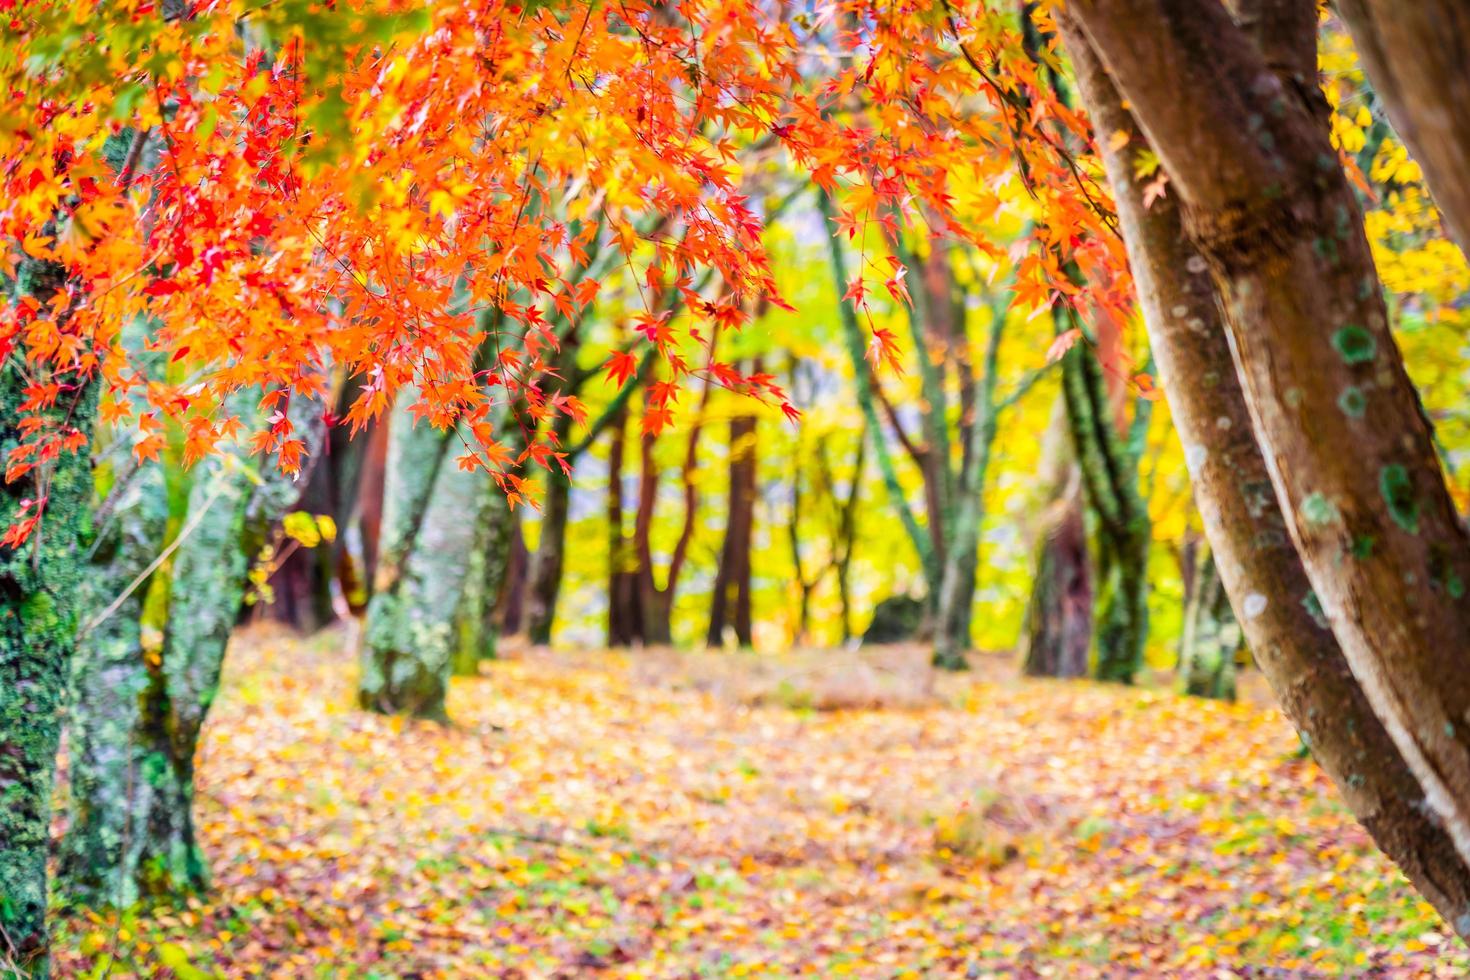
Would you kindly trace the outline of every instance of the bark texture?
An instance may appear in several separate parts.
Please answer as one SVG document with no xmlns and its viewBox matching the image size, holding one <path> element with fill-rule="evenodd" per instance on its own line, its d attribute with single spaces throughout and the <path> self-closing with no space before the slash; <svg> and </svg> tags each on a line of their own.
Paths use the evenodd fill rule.
<svg viewBox="0 0 1470 980">
<path fill-rule="evenodd" d="M 139 864 L 136 856 L 146 835 L 134 832 L 134 814 L 147 814 L 159 761 L 137 738 L 154 674 L 159 650 L 145 650 L 143 616 L 149 581 L 138 581 L 162 549 L 168 517 L 168 498 L 162 465 L 146 463 L 125 476 L 107 497 L 80 594 L 84 614 L 71 688 L 72 704 L 68 729 L 70 801 L 66 833 L 61 842 L 58 886 L 69 900 L 89 906 L 129 906 L 141 896 L 134 876 L 121 871 Z M 130 587 L 135 587 L 108 616 L 108 607 Z"/>
<path fill-rule="evenodd" d="M 527 577 L 525 622 L 528 638 L 533 644 L 550 644 L 564 569 L 567 526 L 569 520 L 571 479 L 558 471 L 548 471 L 546 488 L 542 503 L 541 537 L 536 550 L 530 557 Z"/>
<path fill-rule="evenodd" d="M 1094 623 L 1097 652 L 1095 674 L 1100 679 L 1131 684 L 1142 663 L 1148 632 L 1148 589 L 1147 562 L 1152 530 L 1147 508 L 1137 486 L 1139 446 L 1121 435 L 1115 422 L 1101 366 L 1091 347 L 1078 342 L 1062 357 L 1062 384 L 1068 420 L 1088 502 L 1099 520 L 1096 572 L 1097 606 Z"/>
<path fill-rule="evenodd" d="M 120 609 L 89 632 L 78 671 L 78 700 L 70 732 L 83 753 L 82 779 L 72 785 L 72 821 L 62 853 L 67 891 L 81 901 L 124 905 L 145 895 L 176 897 L 207 888 L 210 870 L 194 835 L 194 763 L 201 731 L 219 687 L 226 646 L 243 607 L 251 562 L 300 492 L 296 479 L 239 445 L 199 467 L 173 558 L 162 652 L 129 647 L 136 627 L 115 623 L 117 617 L 142 611 Z M 146 567 L 158 550 L 148 547 L 148 534 L 164 516 L 153 510 L 163 502 L 123 499 L 133 513 L 121 512 L 132 524 L 113 543 L 113 574 Z M 287 410 L 313 464 L 324 433 L 319 404 L 297 398 Z M 163 495 L 146 466 L 139 474 L 141 495 Z M 260 396 L 242 394 L 231 405 L 243 414 Z M 100 586 L 108 570 L 92 570 L 93 588 Z M 123 635 L 118 645 L 107 642 L 110 631 Z"/>
<path fill-rule="evenodd" d="M 390 441 L 377 589 L 370 603 L 360 662 L 358 701 L 364 709 L 445 721 L 444 700 L 452 658 L 463 639 L 458 634 L 466 588 L 474 572 L 468 559 L 484 538 L 484 518 L 493 486 L 488 474 L 480 468 L 463 469 L 452 458 L 466 432 L 452 438 L 422 422 L 415 426 L 407 404 L 395 409 Z"/>
<path fill-rule="evenodd" d="M 1247 400 L 1233 364 L 1222 310 L 1207 261 L 1186 236 L 1177 202 L 1167 197 L 1146 209 L 1132 178 L 1132 154 L 1143 148 L 1141 135 L 1078 25 L 1062 20 L 1064 36 L 1076 66 L 1082 92 L 1098 134 L 1129 133 L 1133 138 L 1122 148 L 1100 139 L 1152 347 L 1195 489 L 1196 499 L 1217 567 L 1253 655 L 1287 713 L 1356 816 L 1419 890 L 1463 937 L 1470 925 L 1470 869 L 1437 814 L 1427 806 L 1416 776 L 1353 675 L 1313 593 L 1307 570 L 1289 538 L 1287 519 L 1274 492 L 1271 467 L 1256 439 Z M 1275 33 L 1276 42 L 1290 43 L 1290 37 Z"/>
<path fill-rule="evenodd" d="M 53 778 L 66 685 L 77 632 L 84 543 L 90 537 L 92 478 L 90 457 L 85 454 L 63 454 L 50 470 L 43 523 L 19 549 L 0 549 L 0 965 L 22 977 L 44 977 L 49 972 L 46 923 L 48 842 Z M 0 366 L 0 454 L 7 454 L 23 440 L 18 427 L 26 375 L 17 355 Z M 7 527 L 28 515 L 22 502 L 35 500 L 40 494 L 36 474 L 0 485 L 0 527 Z M 95 417 L 96 387 L 90 383 L 73 394 L 78 402 L 70 423 L 89 433 Z M 40 282 L 29 284 L 29 291 L 44 296 L 61 286 L 61 270 L 45 266 L 32 273 Z"/>
</svg>

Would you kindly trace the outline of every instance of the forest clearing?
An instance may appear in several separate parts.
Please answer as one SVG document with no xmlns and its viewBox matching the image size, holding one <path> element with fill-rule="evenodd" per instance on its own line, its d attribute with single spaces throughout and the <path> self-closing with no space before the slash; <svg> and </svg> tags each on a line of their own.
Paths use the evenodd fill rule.
<svg viewBox="0 0 1470 980">
<path fill-rule="evenodd" d="M 1470 962 L 1342 808 L 1277 711 L 1254 704 L 1197 704 L 1164 690 L 1111 688 L 1084 681 L 1017 681 L 1008 664 L 985 657 L 973 675 L 933 675 L 921 650 L 884 658 L 900 671 L 852 681 L 860 656 L 783 657 L 754 685 L 741 654 L 562 654 L 534 651 L 484 665 L 484 678 L 454 680 L 451 727 L 357 714 L 338 632 L 305 642 L 271 629 L 238 638 L 219 706 L 201 747 L 200 834 L 214 866 L 218 892 L 183 909 L 69 919 L 61 927 L 76 976 L 283 976 L 331 977 L 1062 976 L 1462 976 Z"/>
<path fill-rule="evenodd" d="M 0 0 L 0 979 L 771 977 L 1446 977 L 1470 975 L 1470 2 L 1451 0 Z"/>
</svg>

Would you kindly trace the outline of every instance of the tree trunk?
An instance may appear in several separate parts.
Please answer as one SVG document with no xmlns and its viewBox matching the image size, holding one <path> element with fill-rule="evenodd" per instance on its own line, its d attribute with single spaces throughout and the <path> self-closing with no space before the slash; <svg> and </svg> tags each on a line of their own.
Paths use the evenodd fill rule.
<svg viewBox="0 0 1470 980">
<path fill-rule="evenodd" d="M 712 647 L 722 646 L 726 626 L 732 627 L 737 643 L 744 648 L 752 646 L 751 581 L 751 546 L 757 486 L 756 419 L 754 415 L 737 415 L 730 420 L 729 499 L 726 514 L 726 530 L 713 591 L 707 642 Z M 758 360 L 754 371 L 761 370 Z"/>
<path fill-rule="evenodd" d="M 1318 117 L 1303 99 L 1286 90 L 1223 10 L 1207 4 L 1181 11 L 1177 0 L 1136 0 L 1118 4 L 1081 4 L 1084 23 L 1183 199 L 1186 231 L 1216 276 L 1247 401 L 1288 525 L 1314 590 L 1307 600 L 1322 609 L 1361 685 L 1465 859 L 1470 860 L 1470 676 L 1463 668 L 1470 635 L 1470 542 L 1445 485 L 1428 425 L 1392 334 L 1357 203 Z"/>
<path fill-rule="evenodd" d="M 281 622 L 304 634 L 313 633 L 331 623 L 335 617 L 331 595 L 332 581 L 336 574 L 333 559 L 334 544 L 324 543 L 310 548 L 287 542 L 282 550 L 290 549 L 289 553 L 279 559 L 267 582 L 271 602 L 257 604 L 253 612 L 257 617 Z M 337 476 L 333 459 L 329 455 L 312 467 L 305 488 L 289 506 L 289 510 L 302 510 L 314 515 L 334 513 L 334 482 Z"/>
<path fill-rule="evenodd" d="M 1386 108 L 1391 123 L 1421 167 L 1430 190 L 1453 237 L 1465 251 L 1470 252 L 1470 144 L 1470 10 L 1461 0 L 1415 0 L 1411 4 L 1389 0 L 1337 0 L 1336 6 L 1348 26 L 1366 74 Z"/>
<path fill-rule="evenodd" d="M 612 434 L 609 455 L 609 482 L 607 494 L 607 520 L 609 536 L 608 645 L 612 647 L 631 645 L 641 633 L 637 596 L 637 562 L 632 543 L 625 533 L 622 504 L 626 437 L 626 410 L 620 409 L 612 423 Z"/>
<path fill-rule="evenodd" d="M 1197 502 L 1218 569 L 1255 660 L 1318 762 L 1333 779 L 1348 806 L 1416 887 L 1463 937 L 1470 933 L 1470 870 L 1444 825 L 1426 805 L 1417 778 L 1350 671 L 1346 658 L 1312 602 L 1307 570 L 1287 537 L 1287 521 L 1273 492 L 1271 466 L 1254 438 L 1246 397 L 1237 378 L 1215 288 L 1198 249 L 1184 238 L 1178 206 L 1169 196 L 1146 208 L 1132 178 L 1132 155 L 1143 148 L 1136 127 L 1079 29 L 1063 18 L 1061 24 L 1098 134 L 1129 133 L 1128 152 L 1100 139 L 1150 339 L 1194 485 Z M 1301 44 L 1313 58 L 1315 47 Z"/>
<path fill-rule="evenodd" d="M 342 546 L 338 561 L 340 581 L 349 606 L 355 614 L 364 615 L 376 583 L 383 524 L 383 510 L 392 414 L 387 418 L 378 418 L 369 423 L 369 429 L 359 437 L 365 441 L 361 471 L 348 520 L 339 523 L 339 541 Z"/>
<path fill-rule="evenodd" d="M 24 976 L 45 976 L 49 970 L 46 923 L 48 844 L 54 770 L 66 685 L 77 632 L 84 543 L 90 535 L 92 480 L 90 456 L 63 452 L 50 469 L 43 520 L 19 549 L 0 549 L 0 957 Z M 19 352 L 0 366 L 0 454 L 6 454 L 22 443 L 20 406 L 28 383 Z M 0 486 L 0 527 L 8 527 L 29 516 L 29 503 L 41 496 L 37 471 Z M 95 416 L 96 384 L 89 381 L 73 393 L 78 403 L 69 423 L 90 434 Z M 51 273 L 59 281 L 43 283 L 44 291 L 32 290 L 43 299 L 60 286 L 60 273 L 47 266 L 36 273 L 38 279 Z M 58 412 L 64 411 L 70 399 L 64 395 Z"/>
<path fill-rule="evenodd" d="M 385 489 L 385 528 L 394 527 L 393 539 L 386 532 L 379 581 L 395 565 L 402 571 L 375 594 L 370 604 L 359 678 L 359 704 L 367 710 L 446 721 L 444 701 L 453 653 L 462 639 L 456 634 L 473 570 L 467 559 L 486 538 L 485 515 L 494 487 L 488 473 L 482 467 L 463 468 L 447 457 L 439 461 L 416 528 L 407 540 L 399 541 L 395 535 L 404 530 L 406 511 L 417 499 L 411 495 L 423 484 L 419 475 L 409 471 L 411 463 L 432 464 L 417 452 L 419 443 L 433 439 L 446 442 L 438 433 L 407 432 L 399 428 L 406 444 L 396 452 L 390 447 L 389 483 Z M 455 446 L 472 437 L 466 432 L 439 450 L 444 457 L 455 456 Z M 400 478 L 394 471 L 401 466 L 405 471 Z M 399 456 L 396 468 L 391 455 Z"/>
<path fill-rule="evenodd" d="M 1236 695 L 1235 660 L 1241 645 L 1241 632 L 1232 612 L 1224 586 L 1209 550 L 1200 548 L 1187 597 L 1181 642 L 1179 671 L 1185 693 L 1194 696 L 1233 701 Z"/>
<path fill-rule="evenodd" d="M 479 627 L 474 646 L 476 662 L 470 675 L 478 674 L 478 660 L 495 659 L 502 626 L 498 613 L 503 607 L 504 594 L 512 568 L 516 538 L 519 532 L 519 515 L 512 510 L 509 497 L 497 481 L 488 482 L 489 499 L 483 502 L 479 549 L 483 557 L 482 577 L 478 584 L 479 608 L 473 612 Z M 519 454 L 525 447 L 525 436 L 515 413 L 508 413 L 497 438 L 514 453 Z"/>
<path fill-rule="evenodd" d="M 1092 635 L 1092 587 L 1080 482 L 1073 479 L 1050 504 L 1038 538 L 1033 587 L 1022 627 L 1022 671 L 1025 676 L 1067 678 L 1087 676 Z"/>
<path fill-rule="evenodd" d="M 504 579 L 494 607 L 494 621 L 498 636 L 513 636 L 523 631 L 531 557 L 526 546 L 521 511 L 517 510 L 511 516 L 509 551 Z"/>
<path fill-rule="evenodd" d="M 1088 501 L 1098 516 L 1099 558 L 1095 580 L 1099 595 L 1094 624 L 1097 649 L 1096 677 L 1105 680 L 1131 684 L 1142 663 L 1148 632 L 1148 593 L 1147 562 L 1151 531 L 1147 509 L 1137 490 L 1137 456 L 1117 433 L 1099 363 L 1090 348 L 1079 342 L 1062 357 L 1062 383 L 1068 419 Z"/>
<path fill-rule="evenodd" d="M 919 525 L 898 474 L 877 409 L 877 400 L 865 354 L 866 343 L 856 313 L 849 302 L 839 298 L 838 305 L 844 343 L 853 372 L 856 394 L 873 446 L 890 504 L 896 512 L 915 551 L 925 580 L 927 603 L 934 604 L 941 576 L 931 538 Z M 828 240 L 830 264 L 838 297 L 848 288 L 847 267 L 840 236 L 833 234 Z M 817 196 L 820 211 L 826 221 L 831 222 L 836 210 L 827 191 L 820 191 Z"/>
<path fill-rule="evenodd" d="M 398 691 L 396 685 L 406 684 L 414 672 L 410 663 L 398 668 L 399 678 L 389 678 L 399 652 L 411 641 L 403 598 L 408 562 L 416 550 L 440 471 L 458 468 L 444 461 L 451 453 L 448 434 L 425 423 L 415 424 L 410 407 L 414 394 L 407 390 L 401 393 L 389 419 L 381 523 L 373 595 L 368 606 L 361 650 L 358 701 L 365 709 L 392 712 L 400 699 L 408 703 L 409 693 Z M 454 489 L 474 500 L 474 479 L 451 481 Z M 433 712 L 436 684 L 429 680 L 425 711 Z M 460 533 L 473 533 L 473 523 L 460 514 L 456 520 Z M 459 602 L 459 588 L 443 598 Z M 439 517 L 449 517 L 441 505 Z M 442 689 L 438 708 L 442 712 Z"/>
<path fill-rule="evenodd" d="M 299 493 L 295 478 L 280 471 L 273 459 L 256 458 L 242 445 L 202 465 L 191 491 L 168 586 L 168 615 L 160 661 L 150 665 L 138 715 L 127 742 L 141 758 L 141 770 L 107 773 L 126 781 L 94 784 L 97 796 L 77 804 L 95 810 L 129 799 L 129 840 L 104 878 L 122 895 L 178 896 L 201 891 L 208 886 L 208 867 L 195 839 L 193 813 L 195 756 L 202 728 L 217 691 L 227 645 L 245 598 L 251 562 Z M 319 404 L 295 397 L 288 410 L 314 466 L 323 431 Z M 92 743 L 107 737 L 107 719 L 89 711 L 79 714 L 78 729 L 101 724 L 104 730 L 79 736 Z M 259 395 L 242 393 L 232 402 L 243 416 Z"/>
<path fill-rule="evenodd" d="M 567 526 L 569 518 L 572 481 L 570 476 L 554 466 L 547 471 L 539 542 L 535 553 L 528 557 L 523 615 L 529 641 L 534 644 L 550 644 L 564 568 Z M 572 425 L 570 416 L 562 414 L 553 421 L 552 429 L 557 445 L 566 446 Z M 568 447 L 568 465 L 576 466 L 577 447 Z M 619 511 L 618 527 L 608 529 L 621 537 L 621 519 Z M 603 426 L 613 424 L 612 418 L 594 423 Z"/>
<path fill-rule="evenodd" d="M 527 580 L 525 619 L 528 637 L 532 644 L 550 644 L 564 567 L 567 526 L 569 517 L 571 480 L 559 471 L 548 471 L 546 491 L 542 506 L 542 518 L 538 548 L 530 558 Z"/>
<path fill-rule="evenodd" d="M 652 532 L 660 473 L 654 453 L 657 436 L 646 431 L 640 436 L 640 471 L 638 500 L 633 540 L 633 554 L 637 561 L 633 577 L 633 589 L 637 599 L 638 637 L 644 645 L 670 645 L 672 641 L 672 613 L 679 583 L 696 527 L 698 492 L 696 483 L 697 453 L 713 385 L 706 381 L 695 418 L 688 432 L 681 472 L 682 493 L 684 509 L 682 529 L 670 556 L 663 586 L 657 586 L 652 545 Z"/>
<path fill-rule="evenodd" d="M 152 779 L 159 762 L 137 738 L 142 729 L 142 714 L 156 671 L 146 659 L 159 651 L 144 649 L 143 616 L 149 581 L 138 581 L 163 547 L 168 517 L 168 497 L 162 464 L 146 463 L 124 476 L 101 510 L 106 513 L 92 548 L 80 598 L 84 612 L 72 682 L 72 705 L 68 727 L 70 802 L 66 833 L 60 844 L 58 886 L 70 901 L 83 905 L 127 907 L 139 900 L 136 853 L 147 835 L 134 829 L 134 814 L 147 814 L 151 810 Z M 109 615 L 106 609 L 132 587 Z"/>
<path fill-rule="evenodd" d="M 964 429 L 968 437 L 963 449 L 963 467 L 954 486 L 956 499 L 949 516 L 949 531 L 936 610 L 934 665 L 946 669 L 966 669 L 971 637 L 971 625 L 981 532 L 985 514 L 984 495 L 1000 412 L 1024 393 L 1030 382 L 1024 383 L 1004 404 L 997 401 L 999 353 L 1006 320 L 1006 304 L 998 303 L 993 306 L 984 361 L 984 375 L 978 391 L 972 396 L 974 417 Z"/>
</svg>

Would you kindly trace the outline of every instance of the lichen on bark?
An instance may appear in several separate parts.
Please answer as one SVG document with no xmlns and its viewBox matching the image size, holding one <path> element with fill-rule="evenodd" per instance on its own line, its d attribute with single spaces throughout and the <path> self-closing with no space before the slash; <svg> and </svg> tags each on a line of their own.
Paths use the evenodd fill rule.
<svg viewBox="0 0 1470 980">
<path fill-rule="evenodd" d="M 83 547 L 90 536 L 91 462 L 87 453 L 62 453 L 47 469 L 45 517 L 30 539 L 18 548 L 0 549 L 0 959 L 23 976 L 45 976 L 48 972 L 46 923 L 48 838 L 53 779 L 67 679 L 75 642 Z M 15 358 L 0 366 L 0 457 L 20 445 L 20 406 L 27 383 Z M 0 485 L 0 527 L 9 527 L 26 514 L 40 494 L 36 475 Z M 76 394 L 69 424 L 89 433 L 95 417 L 96 384 L 88 381 Z"/>
</svg>

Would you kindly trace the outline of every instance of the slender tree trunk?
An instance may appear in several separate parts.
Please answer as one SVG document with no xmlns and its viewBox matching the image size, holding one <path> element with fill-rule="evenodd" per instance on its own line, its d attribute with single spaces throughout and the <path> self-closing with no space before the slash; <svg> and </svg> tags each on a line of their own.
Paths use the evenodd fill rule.
<svg viewBox="0 0 1470 980">
<path fill-rule="evenodd" d="M 607 520 L 609 536 L 608 646 L 629 646 L 642 634 L 637 596 L 637 561 L 632 542 L 625 533 L 622 504 L 626 437 L 626 409 L 620 409 L 612 423 L 612 433 L 609 454 L 609 482 L 607 500 Z"/>
<path fill-rule="evenodd" d="M 896 512 L 915 551 L 925 578 L 927 600 L 932 605 L 941 577 L 932 541 L 918 523 L 898 475 L 877 409 L 877 401 L 864 352 L 866 347 L 861 326 L 850 303 L 840 298 L 838 304 L 844 342 L 853 371 L 857 396 L 874 448 L 890 503 Z M 829 256 L 834 282 L 839 296 L 847 290 L 848 280 L 846 259 L 839 236 L 829 237 Z M 818 194 L 819 209 L 829 224 L 836 210 L 827 192 L 821 190 Z"/>
<path fill-rule="evenodd" d="M 1148 592 L 1147 561 L 1151 532 L 1147 509 L 1137 489 L 1137 457 L 1119 435 L 1112 416 L 1100 364 L 1087 345 L 1077 344 L 1062 359 L 1062 383 L 1068 418 L 1088 500 L 1098 517 L 1099 557 L 1096 579 L 1098 602 L 1094 623 L 1097 646 L 1097 678 L 1131 684 L 1142 663 L 1148 632 Z"/>
<path fill-rule="evenodd" d="M 1073 479 L 1049 505 L 1038 538 L 1033 585 L 1022 628 L 1022 671 L 1026 676 L 1068 678 L 1087 676 L 1092 635 L 1092 585 L 1080 483 Z"/>
<path fill-rule="evenodd" d="M 509 497 L 496 481 L 487 481 L 489 497 L 483 504 L 479 536 L 483 567 L 478 586 L 479 607 L 472 611 L 478 629 L 473 648 L 477 659 L 471 674 L 478 673 L 478 660 L 495 658 L 503 626 L 497 614 L 503 607 L 504 593 L 511 573 L 516 539 L 519 533 L 519 515 L 512 509 Z M 519 420 L 521 409 L 517 408 L 514 412 L 508 412 L 496 438 L 514 454 L 519 454 L 526 447 L 527 435 Z"/>
<path fill-rule="evenodd" d="M 357 614 L 364 615 L 375 586 L 381 546 L 385 489 L 392 413 L 389 418 L 379 418 L 370 423 L 370 429 L 360 437 L 365 441 L 363 463 L 349 520 L 339 523 L 339 540 L 343 545 L 339 566 L 339 577 L 350 608 Z"/>
<path fill-rule="evenodd" d="M 1216 289 L 1197 246 L 1186 240 L 1178 204 L 1169 196 L 1146 208 L 1132 177 L 1132 156 L 1143 149 L 1142 138 L 1079 28 L 1064 18 L 1060 23 L 1097 133 L 1111 182 L 1147 328 L 1218 569 L 1255 660 L 1319 764 L 1331 776 L 1350 809 L 1417 888 L 1462 936 L 1470 935 L 1470 870 L 1446 827 L 1428 806 L 1417 776 L 1375 712 L 1311 596 L 1308 572 L 1287 535 L 1287 520 L 1273 491 L 1271 465 L 1256 441 L 1246 395 L 1238 382 Z M 1299 43 L 1305 58 L 1315 58 L 1314 20 L 1300 34 L 1272 31 L 1275 43 Z M 1131 140 L 1116 147 L 1110 135 L 1122 130 Z"/>
<path fill-rule="evenodd" d="M 510 532 L 509 552 L 504 579 L 494 609 L 493 619 L 499 636 L 513 636 L 522 632 L 524 626 L 526 599 L 529 582 L 531 556 L 526 545 L 521 511 L 517 510 L 512 513 Z"/>
<path fill-rule="evenodd" d="M 737 415 L 730 420 L 729 500 L 726 515 L 726 531 L 713 591 L 707 641 L 710 646 L 721 646 L 726 626 L 731 626 L 740 647 L 752 646 L 751 583 L 751 546 L 757 485 L 756 419 L 754 415 Z M 754 370 L 761 370 L 758 360 Z"/>
<path fill-rule="evenodd" d="M 841 623 L 841 641 L 846 646 L 856 635 L 853 626 L 850 574 L 856 539 L 856 516 L 861 497 L 863 481 L 866 474 L 866 456 L 868 440 L 875 436 L 866 422 L 858 438 L 858 448 L 846 497 L 842 498 L 833 540 L 834 572 L 838 594 Z M 837 499 L 837 493 L 824 445 L 817 446 L 817 460 L 830 493 Z"/>
<path fill-rule="evenodd" d="M 1235 659 L 1241 645 L 1241 632 L 1232 612 L 1226 591 L 1208 549 L 1200 549 L 1185 608 L 1180 655 L 1180 672 L 1185 693 L 1194 696 L 1233 701 L 1236 695 Z"/>
<path fill-rule="evenodd" d="M 663 587 L 657 586 L 652 545 L 652 530 L 658 494 L 659 472 L 654 453 L 657 437 L 645 431 L 640 438 L 640 480 L 633 544 L 636 566 L 633 585 L 637 598 L 639 637 L 644 645 L 670 645 L 672 641 L 672 613 L 678 586 L 695 530 L 698 505 L 698 492 L 696 482 L 697 452 L 713 386 L 706 382 L 695 419 L 688 432 L 681 474 L 683 505 L 683 525 L 669 560 Z"/>
<path fill-rule="evenodd" d="M 787 538 L 798 597 L 797 622 L 794 640 L 795 646 L 806 646 L 810 641 L 810 610 L 812 593 L 821 580 L 821 573 L 810 579 L 802 556 L 802 520 L 804 515 L 802 481 L 804 446 L 800 431 L 796 433 L 797 442 L 792 457 L 790 500 L 790 510 L 786 528 Z M 797 366 L 793 355 L 791 366 L 792 388 L 796 388 Z"/>
<path fill-rule="evenodd" d="M 947 669 L 964 669 L 971 638 L 971 624 L 981 531 L 985 514 L 984 495 L 1000 412 L 1029 387 L 1029 380 L 1003 404 L 997 401 L 1000 344 L 1005 329 L 1005 306 L 997 303 L 993 308 L 984 360 L 985 373 L 975 399 L 974 416 L 967 429 L 969 439 L 963 450 L 964 466 L 955 484 L 956 499 L 949 516 L 950 533 L 942 568 L 935 635 L 934 665 Z"/>
<path fill-rule="evenodd" d="M 75 643 L 84 543 L 90 535 L 92 482 L 91 461 L 87 454 L 62 453 L 50 471 L 43 520 L 30 539 L 17 549 L 0 549 L 0 732 L 0 960 L 23 977 L 44 977 L 49 970 L 46 923 L 48 845 L 53 775 L 68 673 Z M 0 453 L 7 454 L 22 442 L 20 406 L 27 383 L 18 352 L 0 366 Z M 8 527 L 28 516 L 29 505 L 40 496 L 36 473 L 0 486 L 0 527 Z M 78 403 L 70 424 L 89 434 L 95 417 L 95 382 L 74 393 Z M 61 285 L 61 272 L 43 268 L 36 277 L 48 280 L 32 292 L 45 298 Z"/>
<path fill-rule="evenodd" d="M 529 561 L 525 616 L 528 638 L 533 644 L 550 644 L 565 562 L 565 546 L 570 507 L 571 479 L 558 471 L 549 471 L 543 503 L 539 545 Z"/>
</svg>

